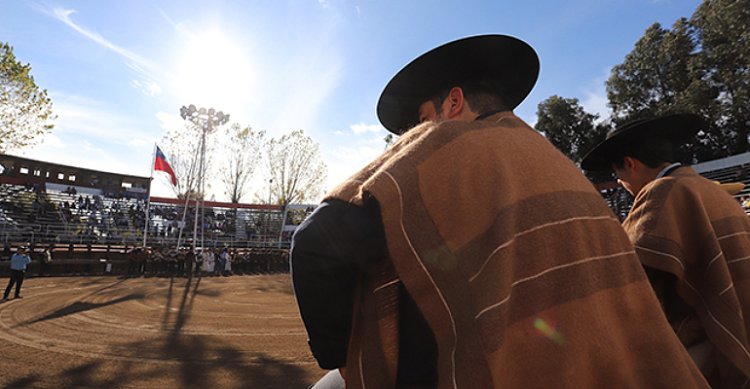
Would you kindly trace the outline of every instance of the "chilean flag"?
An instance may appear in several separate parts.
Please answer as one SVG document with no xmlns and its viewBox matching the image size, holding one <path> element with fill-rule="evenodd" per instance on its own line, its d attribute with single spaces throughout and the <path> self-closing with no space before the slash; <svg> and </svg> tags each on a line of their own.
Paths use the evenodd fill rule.
<svg viewBox="0 0 750 389">
<path fill-rule="evenodd" d="M 156 145 L 156 153 L 154 161 L 154 170 L 161 171 L 165 172 L 170 175 L 172 185 L 175 186 L 177 185 L 177 179 L 175 174 L 169 163 L 167 161 L 166 157 L 159 147 Z"/>
</svg>

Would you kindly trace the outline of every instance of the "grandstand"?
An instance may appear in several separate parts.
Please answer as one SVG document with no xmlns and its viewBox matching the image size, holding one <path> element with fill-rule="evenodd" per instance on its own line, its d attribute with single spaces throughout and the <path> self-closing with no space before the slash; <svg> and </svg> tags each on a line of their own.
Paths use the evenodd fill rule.
<svg viewBox="0 0 750 389">
<path fill-rule="evenodd" d="M 142 244 L 151 178 L 120 174 L 58 164 L 8 155 L 0 155 L 0 237 L 3 242 L 24 243 L 40 246 L 52 244 L 67 247 L 71 245 L 82 246 L 130 247 Z M 201 202 L 198 223 L 195 225 L 195 201 L 157 197 L 151 197 L 146 241 L 148 246 L 175 246 L 181 236 L 181 244 L 192 244 L 193 229 L 197 224 L 198 238 L 197 246 L 245 248 L 269 247 L 286 248 L 294 229 L 314 207 L 309 205 L 290 205 L 286 207 L 266 204 L 239 204 L 210 201 Z"/>
<path fill-rule="evenodd" d="M 700 174 L 709 179 L 722 183 L 739 182 L 745 184 L 745 188 L 733 196 L 738 199 L 750 195 L 750 164 L 750 152 L 748 152 L 724 158 L 700 163 L 692 166 Z"/>
</svg>

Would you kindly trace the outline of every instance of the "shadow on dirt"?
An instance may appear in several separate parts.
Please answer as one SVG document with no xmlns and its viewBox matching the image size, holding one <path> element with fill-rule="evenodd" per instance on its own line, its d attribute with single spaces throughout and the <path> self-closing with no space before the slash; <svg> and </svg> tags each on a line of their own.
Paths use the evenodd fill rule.
<svg viewBox="0 0 750 389">
<path fill-rule="evenodd" d="M 54 376 L 41 377 L 37 374 L 31 374 L 8 383 L 6 387 L 19 388 L 126 388 L 176 387 L 181 388 L 265 388 L 274 389 L 303 388 L 311 383 L 309 367 L 286 360 L 277 359 L 263 352 L 250 352 L 238 348 L 219 336 L 186 334 L 182 331 L 190 321 L 196 295 L 200 295 L 201 277 L 184 279 L 184 287 L 175 278 L 169 281 L 160 337 L 112 346 L 110 354 L 119 356 L 115 359 L 109 358 L 88 359 L 86 363 L 67 368 Z M 38 322 L 57 318 L 135 299 L 143 298 L 143 294 L 131 294 L 103 303 L 93 303 L 77 302 L 33 321 Z"/>
</svg>

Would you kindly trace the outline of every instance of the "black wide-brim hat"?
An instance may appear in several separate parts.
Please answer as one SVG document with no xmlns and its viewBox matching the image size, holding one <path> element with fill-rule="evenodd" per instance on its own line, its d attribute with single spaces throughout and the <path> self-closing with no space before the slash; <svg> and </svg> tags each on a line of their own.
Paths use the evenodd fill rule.
<svg viewBox="0 0 750 389">
<path fill-rule="evenodd" d="M 441 91 L 467 82 L 486 81 L 497 88 L 497 92 L 504 100 L 509 109 L 513 109 L 521 103 L 530 92 L 536 82 L 539 72 L 539 59 L 533 48 L 526 43 L 514 37 L 503 35 L 480 35 L 456 40 L 438 47 L 414 59 L 393 77 L 383 90 L 377 106 L 377 114 L 384 127 L 395 134 L 400 134 L 419 123 L 418 110 L 420 105 Z"/>
<path fill-rule="evenodd" d="M 665 139 L 671 141 L 674 146 L 679 146 L 695 136 L 698 131 L 707 127 L 707 123 L 701 116 L 693 114 L 673 114 L 653 119 L 640 119 L 626 123 L 609 132 L 604 140 L 591 149 L 581 160 L 581 168 L 590 171 L 602 171 L 610 169 L 618 150 L 636 142 L 646 142 L 650 139 Z"/>
</svg>

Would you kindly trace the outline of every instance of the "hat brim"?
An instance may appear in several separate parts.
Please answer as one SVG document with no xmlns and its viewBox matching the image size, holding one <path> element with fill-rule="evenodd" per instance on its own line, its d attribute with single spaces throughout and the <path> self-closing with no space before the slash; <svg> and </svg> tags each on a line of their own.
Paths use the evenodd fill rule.
<svg viewBox="0 0 750 389">
<path fill-rule="evenodd" d="M 384 127 L 395 134 L 401 134 L 418 123 L 418 112 L 419 106 L 440 91 L 466 82 L 477 81 L 490 81 L 499 88 L 498 93 L 511 110 L 526 98 L 536 82 L 539 72 L 539 59 L 532 47 L 517 38 L 504 35 L 482 35 L 457 40 L 438 47 L 414 59 L 393 77 L 382 92 L 377 107 L 377 114 Z"/>
<path fill-rule="evenodd" d="M 637 120 L 626 123 L 608 134 L 606 139 L 592 148 L 581 160 L 581 168 L 588 171 L 603 171 L 610 170 L 617 151 L 635 142 L 651 139 L 663 139 L 670 140 L 676 146 L 686 142 L 690 138 L 694 137 L 697 132 L 707 126 L 706 121 L 698 115 L 692 114 L 674 114 L 648 120 Z"/>
</svg>

